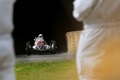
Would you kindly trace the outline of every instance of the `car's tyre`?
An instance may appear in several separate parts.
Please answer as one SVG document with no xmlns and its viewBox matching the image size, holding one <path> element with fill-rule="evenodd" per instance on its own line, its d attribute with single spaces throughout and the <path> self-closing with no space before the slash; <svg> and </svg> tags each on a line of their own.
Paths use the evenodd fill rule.
<svg viewBox="0 0 120 80">
<path fill-rule="evenodd" d="M 51 52 L 52 54 L 56 54 L 56 42 L 52 40 L 50 43 L 51 48 Z"/>
<path fill-rule="evenodd" d="M 29 56 L 31 54 L 31 50 L 29 49 L 31 49 L 31 45 L 29 41 L 27 42 L 26 43 L 26 47 L 27 55 Z"/>
</svg>

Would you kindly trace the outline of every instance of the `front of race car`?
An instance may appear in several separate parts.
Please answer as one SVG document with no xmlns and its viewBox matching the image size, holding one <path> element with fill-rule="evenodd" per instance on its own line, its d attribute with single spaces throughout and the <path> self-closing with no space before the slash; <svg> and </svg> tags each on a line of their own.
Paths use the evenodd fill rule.
<svg viewBox="0 0 120 80">
<path fill-rule="evenodd" d="M 42 41 L 37 41 L 39 42 L 35 42 L 32 48 L 35 50 L 43 50 L 50 49 L 50 46 L 46 44 Z"/>
</svg>

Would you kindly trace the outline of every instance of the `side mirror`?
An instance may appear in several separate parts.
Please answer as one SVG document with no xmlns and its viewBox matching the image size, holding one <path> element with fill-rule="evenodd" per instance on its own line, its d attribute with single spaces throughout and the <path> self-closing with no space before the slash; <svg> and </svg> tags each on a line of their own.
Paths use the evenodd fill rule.
<svg viewBox="0 0 120 80">
<path fill-rule="evenodd" d="M 35 37 L 35 39 L 33 39 L 35 42 L 36 38 L 38 37 Z"/>
</svg>

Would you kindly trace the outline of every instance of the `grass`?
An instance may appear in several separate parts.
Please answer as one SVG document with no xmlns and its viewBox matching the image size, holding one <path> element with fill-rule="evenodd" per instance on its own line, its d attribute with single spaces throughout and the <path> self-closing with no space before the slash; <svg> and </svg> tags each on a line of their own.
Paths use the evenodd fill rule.
<svg viewBox="0 0 120 80">
<path fill-rule="evenodd" d="M 16 79 L 19 80 L 78 80 L 77 70 L 76 68 L 76 64 L 75 60 L 66 60 L 62 61 L 54 61 L 40 62 L 24 63 L 22 63 L 16 64 L 16 69 L 15 67 L 16 75 Z"/>
</svg>

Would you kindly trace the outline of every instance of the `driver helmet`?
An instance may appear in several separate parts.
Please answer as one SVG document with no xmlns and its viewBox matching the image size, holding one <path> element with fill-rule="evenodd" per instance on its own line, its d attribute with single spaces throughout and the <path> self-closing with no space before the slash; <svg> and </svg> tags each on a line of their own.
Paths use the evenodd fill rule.
<svg viewBox="0 0 120 80">
<path fill-rule="evenodd" d="M 41 34 L 39 34 L 38 37 L 43 37 L 43 35 Z"/>
</svg>

